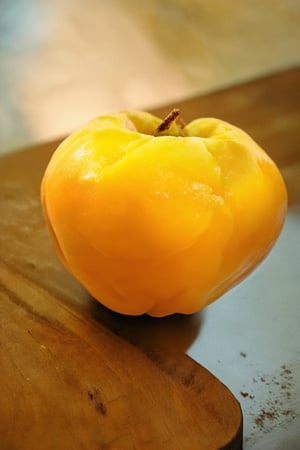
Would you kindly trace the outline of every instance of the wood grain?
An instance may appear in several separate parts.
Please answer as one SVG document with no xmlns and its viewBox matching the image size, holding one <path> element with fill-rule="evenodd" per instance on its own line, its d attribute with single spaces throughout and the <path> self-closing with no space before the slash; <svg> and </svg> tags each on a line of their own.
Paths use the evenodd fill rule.
<svg viewBox="0 0 300 450">
<path fill-rule="evenodd" d="M 201 331 L 201 314 L 190 316 L 176 316 L 158 320 L 148 317 L 126 317 L 110 312 L 89 296 L 84 290 L 60 265 L 55 255 L 43 221 L 39 200 L 39 187 L 42 175 L 57 141 L 0 158 L 0 322 L 1 326 L 0 379 L 1 384 L 0 417 L 1 450 L 23 450 L 72 448 L 81 449 L 187 449 L 240 449 L 242 445 L 242 415 L 238 402 L 224 385 L 206 370 L 185 355 L 185 350 Z M 181 102 L 177 105 L 187 120 L 203 115 L 217 116 L 243 127 L 267 150 L 279 165 L 286 180 L 291 204 L 300 204 L 299 179 L 300 171 L 299 134 L 298 129 L 300 121 L 299 95 L 300 69 L 295 69 L 217 93 Z M 163 116 L 174 104 L 155 111 Z"/>
</svg>

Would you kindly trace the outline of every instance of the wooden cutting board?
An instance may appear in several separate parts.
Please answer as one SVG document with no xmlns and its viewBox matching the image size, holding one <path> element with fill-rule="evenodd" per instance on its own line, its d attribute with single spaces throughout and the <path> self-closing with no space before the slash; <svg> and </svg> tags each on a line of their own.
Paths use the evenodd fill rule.
<svg viewBox="0 0 300 450">
<path fill-rule="evenodd" d="M 238 402 L 227 388 L 205 369 L 185 355 L 185 351 L 201 331 L 201 314 L 154 319 L 149 317 L 126 317 L 110 312 L 93 299 L 62 267 L 56 258 L 42 217 L 39 199 L 39 188 L 42 175 L 51 155 L 58 143 L 54 142 L 2 157 L 0 163 L 0 379 L 1 386 L 0 407 L 0 446 L 1 450 L 103 449 L 126 450 L 160 449 L 185 450 L 242 449 L 242 413 Z M 174 106 L 178 106 L 187 121 L 200 116 L 216 116 L 232 122 L 248 131 L 267 150 L 280 166 L 287 182 L 291 203 L 298 201 L 300 197 L 298 178 L 300 174 L 299 133 L 299 95 L 300 69 L 289 71 L 212 94 L 192 99 L 154 111 L 163 116 Z"/>
</svg>

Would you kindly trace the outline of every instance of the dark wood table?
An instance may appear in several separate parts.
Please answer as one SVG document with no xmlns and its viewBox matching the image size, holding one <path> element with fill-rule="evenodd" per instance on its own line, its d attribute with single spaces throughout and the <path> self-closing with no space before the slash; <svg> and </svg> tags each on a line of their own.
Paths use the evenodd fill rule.
<svg viewBox="0 0 300 450">
<path fill-rule="evenodd" d="M 197 337 L 201 315 L 185 316 L 177 315 L 162 319 L 154 319 L 146 316 L 128 317 L 110 312 L 88 295 L 85 291 L 60 265 L 55 255 L 42 217 L 39 196 L 40 181 L 48 161 L 58 142 L 51 142 L 0 158 L 0 346 L 0 376 L 1 386 L 0 409 L 0 446 L 2 450 L 69 449 L 181 449 L 242 449 L 242 414 L 239 403 L 230 391 L 212 374 L 186 355 L 186 350 Z M 180 108 L 186 121 L 202 116 L 215 116 L 231 122 L 244 129 L 267 151 L 280 167 L 288 188 L 290 205 L 300 205 L 300 104 L 299 99 L 300 69 L 297 68 L 217 92 L 159 108 L 154 112 L 163 117 L 175 106 Z"/>
</svg>

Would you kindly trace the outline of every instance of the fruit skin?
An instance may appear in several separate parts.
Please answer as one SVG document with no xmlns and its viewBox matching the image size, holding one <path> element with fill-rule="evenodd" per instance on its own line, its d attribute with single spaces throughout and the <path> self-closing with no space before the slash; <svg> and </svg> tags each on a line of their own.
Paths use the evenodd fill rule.
<svg viewBox="0 0 300 450">
<path fill-rule="evenodd" d="M 247 276 L 267 255 L 280 233 L 286 216 L 287 192 L 281 175 L 275 164 L 259 146 L 243 131 L 223 121 L 213 118 L 196 119 L 183 128 L 174 122 L 163 136 L 153 136 L 161 120 L 148 113 L 136 111 L 127 111 L 111 115 L 98 117 L 63 141 L 52 156 L 43 178 L 41 188 L 41 200 L 46 221 L 59 257 L 65 266 L 97 300 L 112 310 L 125 314 L 136 315 L 146 313 L 153 316 L 165 316 L 177 312 L 187 314 L 196 312 L 215 300 Z"/>
</svg>

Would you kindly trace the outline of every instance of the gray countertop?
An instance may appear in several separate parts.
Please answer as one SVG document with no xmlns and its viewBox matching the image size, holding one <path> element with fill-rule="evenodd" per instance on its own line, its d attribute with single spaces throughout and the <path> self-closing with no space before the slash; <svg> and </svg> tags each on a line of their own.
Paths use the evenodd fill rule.
<svg viewBox="0 0 300 450">
<path fill-rule="evenodd" d="M 244 417 L 244 450 L 296 450 L 300 448 L 300 335 L 299 331 L 300 313 L 300 207 L 290 208 L 282 234 L 268 257 L 250 277 L 223 297 L 204 310 L 200 333 L 186 353 L 217 376 L 234 394 L 240 401 Z"/>
</svg>

